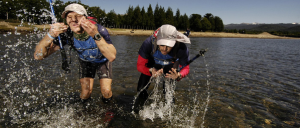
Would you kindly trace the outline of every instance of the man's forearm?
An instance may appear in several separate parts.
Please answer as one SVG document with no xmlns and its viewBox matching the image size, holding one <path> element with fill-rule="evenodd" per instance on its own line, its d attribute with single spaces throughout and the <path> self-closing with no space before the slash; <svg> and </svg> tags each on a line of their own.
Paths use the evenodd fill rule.
<svg viewBox="0 0 300 128">
<path fill-rule="evenodd" d="M 55 50 L 56 52 L 55 47 L 57 45 L 55 45 L 52 43 L 53 41 L 52 37 L 51 39 L 47 34 L 37 45 L 35 49 L 34 58 L 37 60 L 41 60 L 45 58 L 49 55 L 53 53 Z"/>
<path fill-rule="evenodd" d="M 100 41 L 96 41 L 96 43 L 99 49 L 104 56 L 111 62 L 113 62 L 115 60 L 116 56 L 116 51 L 115 47 L 111 44 L 106 43 L 106 42 L 103 37 Z"/>
<path fill-rule="evenodd" d="M 138 57 L 137 64 L 137 70 L 142 73 L 146 75 L 151 76 L 152 75 L 149 70 L 151 68 L 146 67 L 147 62 L 148 64 L 148 59 L 145 59 L 139 55 Z"/>
</svg>

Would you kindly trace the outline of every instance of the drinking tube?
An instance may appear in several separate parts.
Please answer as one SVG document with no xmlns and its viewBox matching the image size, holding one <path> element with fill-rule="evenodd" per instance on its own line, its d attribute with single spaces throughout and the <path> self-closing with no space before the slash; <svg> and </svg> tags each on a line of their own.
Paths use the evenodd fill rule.
<svg viewBox="0 0 300 128">
<path fill-rule="evenodd" d="M 67 58 L 66 53 L 62 44 L 60 36 L 58 36 L 59 43 L 61 55 L 62 57 L 62 69 L 66 71 L 68 73 L 70 72 L 69 65 L 67 61 Z M 57 18 L 56 20 L 55 15 L 54 9 L 52 4 L 52 0 L 49 0 L 51 10 L 52 16 L 51 15 L 52 19 L 52 22 L 55 23 L 57 22 Z"/>
</svg>

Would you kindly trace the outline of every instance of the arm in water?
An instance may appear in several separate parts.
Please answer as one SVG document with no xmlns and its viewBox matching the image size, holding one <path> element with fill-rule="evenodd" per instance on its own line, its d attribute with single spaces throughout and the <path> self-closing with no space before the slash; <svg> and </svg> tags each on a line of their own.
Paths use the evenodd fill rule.
<svg viewBox="0 0 300 128">
<path fill-rule="evenodd" d="M 59 34 L 65 32 L 67 29 L 67 25 L 64 25 L 64 23 L 54 23 L 56 24 L 52 24 L 50 29 L 48 33 L 49 34 L 46 34 L 44 38 L 38 43 L 35 49 L 34 58 L 37 60 L 41 60 L 45 58 L 53 53 L 58 50 L 59 50 L 59 46 L 54 44 L 53 42 L 54 38 L 58 37 Z"/>
<path fill-rule="evenodd" d="M 99 49 L 104 56 L 111 62 L 115 60 L 116 56 L 116 51 L 115 47 L 111 44 L 108 44 L 102 36 L 102 39 L 98 41 L 99 40 L 95 40 L 96 43 Z M 97 29 L 97 26 L 93 24 L 88 20 L 84 17 L 83 17 L 80 24 L 81 26 L 84 30 L 85 31 L 92 37 L 93 37 L 98 33 L 99 33 Z"/>
</svg>

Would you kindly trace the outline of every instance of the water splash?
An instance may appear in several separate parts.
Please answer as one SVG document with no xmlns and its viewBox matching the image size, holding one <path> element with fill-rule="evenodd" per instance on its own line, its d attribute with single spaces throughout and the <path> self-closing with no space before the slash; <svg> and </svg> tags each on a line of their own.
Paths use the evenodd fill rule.
<svg viewBox="0 0 300 128">
<path fill-rule="evenodd" d="M 206 68 L 206 75 L 207 73 L 206 77 L 207 76 L 206 80 L 207 88 L 208 91 L 207 92 L 206 104 L 204 110 L 204 112 L 202 118 L 203 122 L 202 120 L 201 128 L 202 128 L 206 127 L 204 126 L 206 113 L 207 112 L 210 99 L 210 81 L 209 83 L 210 77 L 208 67 L 208 65 L 205 59 L 205 56 L 204 58 L 204 62 L 206 65 L 205 64 Z"/>
<path fill-rule="evenodd" d="M 208 68 L 206 68 L 206 94 L 197 95 L 199 94 L 198 88 L 200 91 L 201 89 L 196 87 L 196 90 L 191 91 L 190 95 L 191 99 L 184 99 L 185 101 L 181 104 L 176 102 L 176 99 L 180 100 L 180 94 L 186 95 L 184 91 L 183 93 L 179 92 L 178 95 L 175 90 L 177 82 L 173 80 L 166 78 L 163 76 L 157 77 L 155 78 L 151 77 L 149 83 L 135 96 L 134 103 L 141 92 L 142 91 L 153 82 L 154 84 L 153 90 L 144 104 L 143 109 L 139 110 L 138 115 L 135 114 L 134 109 L 134 104 L 133 107 L 132 112 L 136 117 L 142 119 L 140 120 L 145 120 L 149 119 L 153 122 L 158 120 L 165 121 L 166 126 L 173 127 L 192 127 L 199 126 L 204 127 L 205 117 L 208 107 L 210 98 L 209 81 L 209 75 Z M 192 85 L 196 86 L 200 86 L 198 82 L 197 82 Z M 165 85 L 165 92 L 164 92 L 161 85 Z M 201 120 L 200 124 L 196 125 L 200 120 Z M 188 95 L 184 97 L 189 97 Z"/>
<path fill-rule="evenodd" d="M 163 79 L 163 76 L 159 77 L 157 77 L 154 79 L 155 83 L 154 89 L 145 103 L 144 109 L 139 111 L 139 115 L 143 120 L 148 119 L 152 120 L 152 121 L 156 118 L 166 119 L 167 118 L 171 119 L 173 109 L 172 111 L 172 108 L 173 104 L 172 104 L 175 92 L 174 93 L 175 87 L 175 81 L 169 79 L 165 79 L 165 94 L 160 93 L 162 92 L 159 88 L 159 87 L 161 84 L 161 79 Z"/>
</svg>

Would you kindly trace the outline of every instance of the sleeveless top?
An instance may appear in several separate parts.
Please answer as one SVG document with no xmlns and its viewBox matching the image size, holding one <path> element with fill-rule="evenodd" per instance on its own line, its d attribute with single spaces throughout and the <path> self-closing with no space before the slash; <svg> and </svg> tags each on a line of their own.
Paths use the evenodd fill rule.
<svg viewBox="0 0 300 128">
<path fill-rule="evenodd" d="M 155 63 L 156 64 L 162 65 L 166 66 L 164 65 L 169 65 L 173 64 L 180 59 L 176 58 L 176 60 L 174 57 L 168 54 L 167 55 L 163 55 L 159 50 L 156 50 L 156 51 L 153 55 Z"/>
<path fill-rule="evenodd" d="M 79 56 L 79 57 L 81 60 L 93 63 L 102 63 L 107 61 L 107 58 L 105 58 L 97 46 L 97 45 L 94 39 L 90 36 L 86 41 L 81 41 L 74 38 L 73 39 L 74 43 L 73 45 Z"/>
<path fill-rule="evenodd" d="M 93 63 L 103 63 L 109 60 L 106 59 L 108 58 L 105 58 L 98 48 L 96 44 L 96 43 L 91 36 L 86 40 L 84 41 L 77 40 L 77 39 L 73 37 L 73 33 L 69 27 L 67 30 L 67 32 L 60 34 L 61 38 L 61 41 L 63 44 L 64 47 L 67 44 L 71 46 L 71 48 L 77 51 L 78 55 L 81 60 Z M 98 31 L 102 37 L 102 39 L 106 39 L 105 40 L 108 44 L 112 44 L 109 34 L 106 28 L 99 24 L 94 24 L 97 26 L 98 30 Z M 59 41 L 57 37 L 53 42 L 54 44 L 59 45 Z"/>
</svg>

